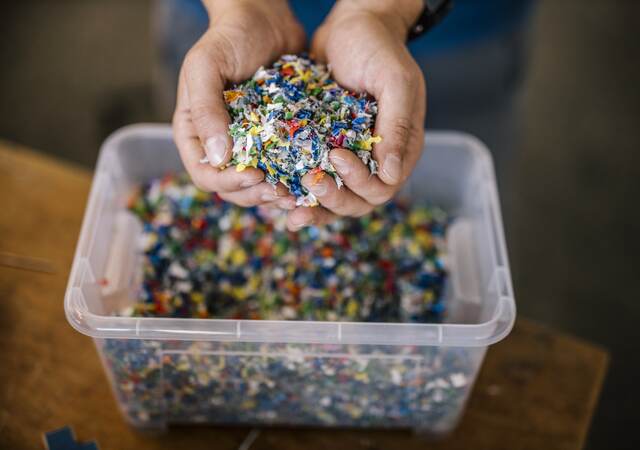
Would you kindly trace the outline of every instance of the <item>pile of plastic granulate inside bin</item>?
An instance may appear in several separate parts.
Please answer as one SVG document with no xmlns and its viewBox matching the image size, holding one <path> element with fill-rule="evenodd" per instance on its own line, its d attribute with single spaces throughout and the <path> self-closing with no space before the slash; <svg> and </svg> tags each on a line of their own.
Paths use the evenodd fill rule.
<svg viewBox="0 0 640 450">
<path fill-rule="evenodd" d="M 140 244 L 143 255 L 143 277 L 136 304 L 120 313 L 126 315 L 164 317 L 399 322 L 438 322 L 444 315 L 443 289 L 446 276 L 444 249 L 447 218 L 442 210 L 422 207 L 408 208 L 394 201 L 361 218 L 344 218 L 326 227 L 310 227 L 295 233 L 286 230 L 285 215 L 279 210 L 237 207 L 223 201 L 217 195 L 200 192 L 184 175 L 156 179 L 141 187 L 131 200 L 130 209 L 144 222 Z"/>
<path fill-rule="evenodd" d="M 341 87 L 331 78 L 327 67 L 302 56 L 284 55 L 269 68 L 260 68 L 251 79 L 239 84 L 223 93 L 232 121 L 229 132 L 233 139 L 233 144 L 231 164 L 241 171 L 248 167 L 259 168 L 265 172 L 267 181 L 272 184 L 283 183 L 296 198 L 298 205 L 317 206 L 317 199 L 301 183 L 302 176 L 310 172 L 320 177 L 327 173 L 334 178 L 338 186 L 343 183 L 329 159 L 329 151 L 334 148 L 344 148 L 355 152 L 374 175 L 378 166 L 372 155 L 372 147 L 382 139 L 372 133 L 377 111 L 377 105 L 374 99 L 363 93 L 355 93 Z"/>
</svg>

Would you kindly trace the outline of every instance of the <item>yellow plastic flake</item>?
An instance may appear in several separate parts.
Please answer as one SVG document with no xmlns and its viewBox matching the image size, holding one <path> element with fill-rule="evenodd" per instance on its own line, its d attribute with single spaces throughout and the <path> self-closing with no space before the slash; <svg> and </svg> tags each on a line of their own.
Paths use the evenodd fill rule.
<svg viewBox="0 0 640 450">
<path fill-rule="evenodd" d="M 362 408 L 361 408 L 356 405 L 351 403 L 347 403 L 344 408 L 352 418 L 358 418 L 362 415 L 363 411 Z"/>
<path fill-rule="evenodd" d="M 242 402 L 240 406 L 242 410 L 249 411 L 253 410 L 255 408 L 256 404 L 257 403 L 253 400 L 247 400 L 243 402 Z"/>
<path fill-rule="evenodd" d="M 236 300 L 240 300 L 242 301 L 246 299 L 247 297 L 247 293 L 244 287 L 242 286 L 237 286 L 239 287 L 235 287 L 231 288 L 231 294 Z"/>
<path fill-rule="evenodd" d="M 415 241 L 410 241 L 408 244 L 407 248 L 409 255 L 413 257 L 417 257 L 421 254 L 420 245 Z"/>
<path fill-rule="evenodd" d="M 192 292 L 190 296 L 191 296 L 191 300 L 196 303 L 203 303 L 204 301 L 204 296 L 202 293 L 198 292 Z"/>
<path fill-rule="evenodd" d="M 371 221 L 370 226 L 371 233 L 376 233 L 380 231 L 383 227 L 384 225 L 382 221 L 378 219 L 376 219 Z"/>
<path fill-rule="evenodd" d="M 223 95 L 226 103 L 231 103 L 244 95 L 242 91 L 238 90 L 227 90 L 229 91 L 224 91 Z"/>
<path fill-rule="evenodd" d="M 415 227 L 421 224 L 425 223 L 429 221 L 430 217 L 426 209 L 422 208 L 417 208 L 410 212 L 408 219 L 408 223 L 411 227 Z"/>
<path fill-rule="evenodd" d="M 300 76 L 301 80 L 305 82 L 308 82 L 312 75 L 312 72 L 309 70 L 305 70 Z"/>
<path fill-rule="evenodd" d="M 247 285 L 249 289 L 253 292 L 256 292 L 260 287 L 262 280 L 263 279 L 259 276 L 251 276 L 248 281 Z"/>
<path fill-rule="evenodd" d="M 259 123 L 260 121 L 259 117 L 252 111 L 250 114 L 250 120 L 255 123 Z"/>
<path fill-rule="evenodd" d="M 365 383 L 367 383 L 369 382 L 369 378 L 367 373 L 365 372 L 358 372 L 354 374 L 354 378 L 359 381 L 361 381 Z"/>
<path fill-rule="evenodd" d="M 241 172 L 245 170 L 247 166 L 244 164 L 240 163 L 236 165 L 236 170 L 237 172 Z"/>
<path fill-rule="evenodd" d="M 180 371 L 187 371 L 191 370 L 191 366 L 187 360 L 179 360 L 177 364 L 176 365 L 176 369 L 178 369 Z"/>
<path fill-rule="evenodd" d="M 433 243 L 433 240 L 431 234 L 424 230 L 417 230 L 415 236 L 416 241 L 423 247 L 428 248 L 432 247 Z"/>
<path fill-rule="evenodd" d="M 355 317 L 358 311 L 358 302 L 352 299 L 348 302 L 346 309 L 347 318 L 348 317 Z"/>
<path fill-rule="evenodd" d="M 431 290 L 426 290 L 424 293 L 424 303 L 426 304 L 430 304 L 435 300 L 435 296 L 433 291 Z"/>
<path fill-rule="evenodd" d="M 232 251 L 230 256 L 232 264 L 237 265 L 235 266 L 240 266 L 245 264 L 247 260 L 247 256 L 245 251 L 240 247 L 237 247 Z"/>
<path fill-rule="evenodd" d="M 395 224 L 391 230 L 390 234 L 389 235 L 389 242 L 394 246 L 399 246 L 401 243 L 403 239 L 403 232 L 404 228 L 403 224 Z"/>
<path fill-rule="evenodd" d="M 371 136 L 366 140 L 362 141 L 358 141 L 357 143 L 359 147 L 360 148 L 364 150 L 371 150 L 373 144 L 376 144 L 382 141 L 382 138 L 379 136 Z"/>
<path fill-rule="evenodd" d="M 206 201 L 210 198 L 210 194 L 201 190 L 197 189 L 196 192 L 195 197 L 194 197 L 197 202 L 202 202 Z"/>
</svg>

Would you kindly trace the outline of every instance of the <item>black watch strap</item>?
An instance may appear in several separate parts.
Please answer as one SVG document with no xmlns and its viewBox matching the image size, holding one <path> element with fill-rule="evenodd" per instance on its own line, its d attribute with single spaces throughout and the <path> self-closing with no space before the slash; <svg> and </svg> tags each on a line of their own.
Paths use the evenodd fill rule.
<svg viewBox="0 0 640 450">
<path fill-rule="evenodd" d="M 421 14 L 415 24 L 410 29 L 408 33 L 407 41 L 410 41 L 424 34 L 441 21 L 446 16 L 453 6 L 453 0 L 424 0 L 424 7 Z"/>
</svg>

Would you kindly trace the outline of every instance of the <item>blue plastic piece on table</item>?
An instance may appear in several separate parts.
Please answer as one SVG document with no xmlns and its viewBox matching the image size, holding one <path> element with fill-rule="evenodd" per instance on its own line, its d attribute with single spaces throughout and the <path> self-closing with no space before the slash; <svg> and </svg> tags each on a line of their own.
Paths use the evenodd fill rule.
<svg viewBox="0 0 640 450">
<path fill-rule="evenodd" d="M 62 428 L 45 433 L 44 438 L 46 450 L 98 450 L 98 445 L 94 442 L 80 443 L 76 441 L 75 437 L 72 430 L 68 425 Z"/>
</svg>

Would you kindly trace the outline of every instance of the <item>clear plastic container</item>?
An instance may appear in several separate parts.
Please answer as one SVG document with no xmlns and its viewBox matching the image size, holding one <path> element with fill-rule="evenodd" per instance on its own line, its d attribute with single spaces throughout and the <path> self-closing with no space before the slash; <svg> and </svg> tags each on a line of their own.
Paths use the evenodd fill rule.
<svg viewBox="0 0 640 450">
<path fill-rule="evenodd" d="M 125 208 L 133 187 L 146 180 L 183 169 L 168 125 L 134 125 L 118 131 L 105 142 L 100 155 L 65 298 L 65 312 L 71 325 L 82 333 L 93 337 L 123 414 L 133 426 L 161 428 L 173 423 L 193 423 L 385 427 L 409 427 L 427 433 L 449 432 L 459 420 L 488 346 L 506 337 L 514 323 L 515 308 L 494 173 L 489 153 L 476 138 L 456 132 L 427 132 L 426 149 L 403 194 L 412 201 L 440 206 L 455 218 L 447 233 L 449 274 L 446 289 L 447 316 L 443 324 L 425 324 L 233 320 L 118 317 L 113 313 L 135 301 L 133 292 L 139 282 L 137 240 L 142 226 Z"/>
</svg>

